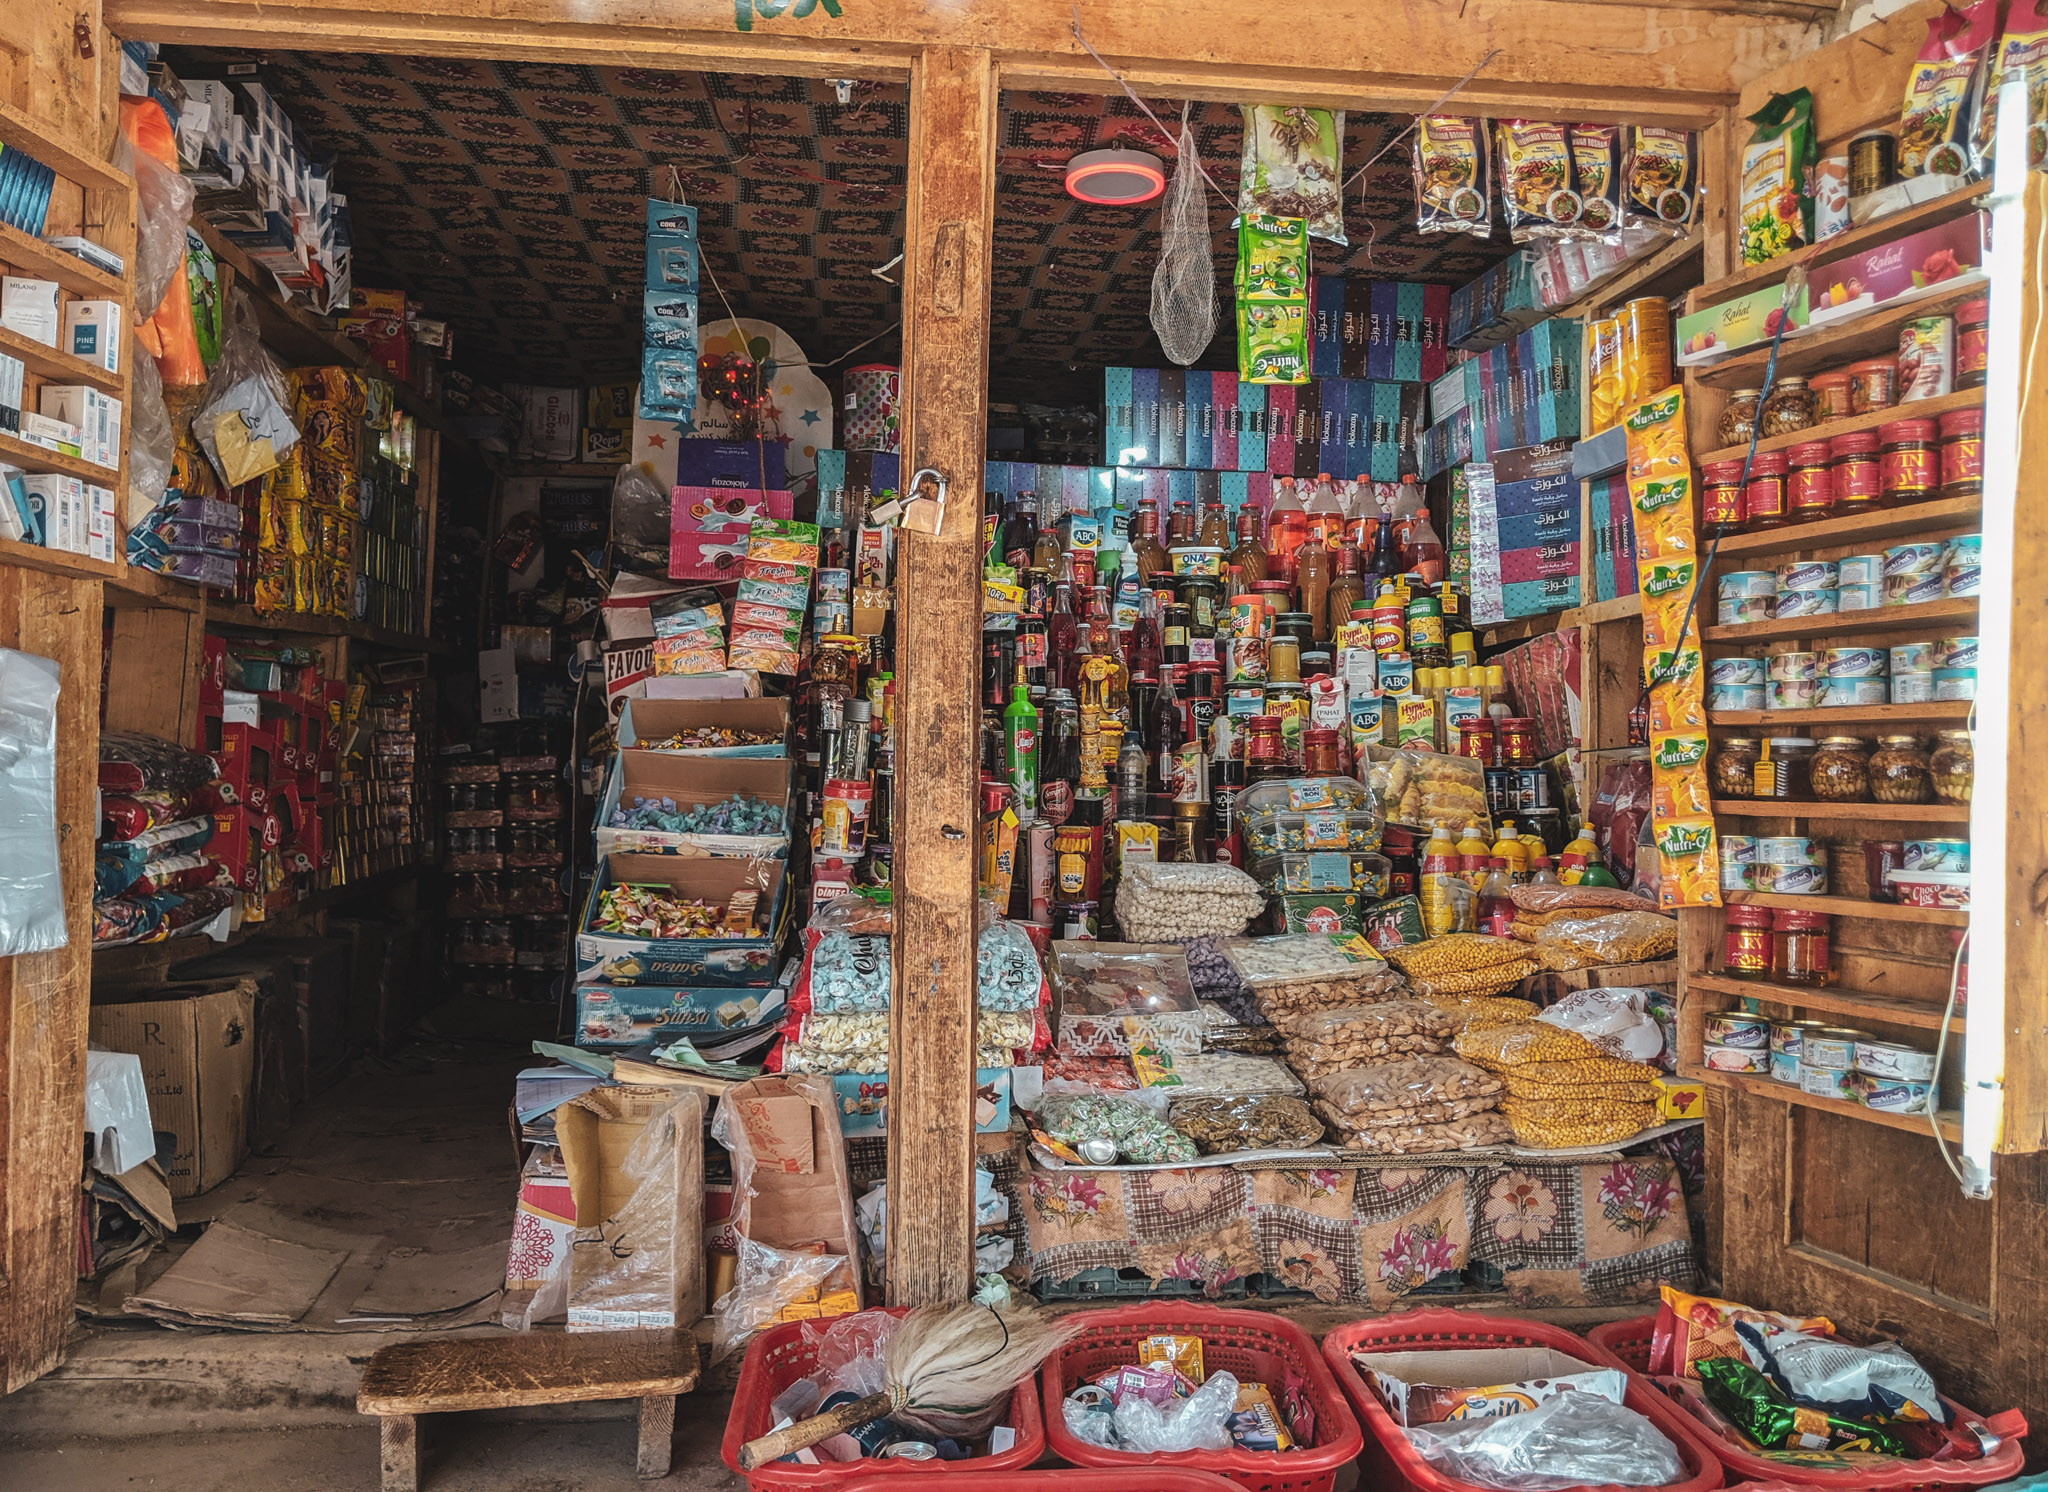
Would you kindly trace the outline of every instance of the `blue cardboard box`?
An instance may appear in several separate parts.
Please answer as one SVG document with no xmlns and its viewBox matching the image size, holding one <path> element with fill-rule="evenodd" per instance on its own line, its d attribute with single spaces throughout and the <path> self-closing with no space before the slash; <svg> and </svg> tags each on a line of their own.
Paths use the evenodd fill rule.
<svg viewBox="0 0 2048 1492">
<path fill-rule="evenodd" d="M 779 491 L 786 488 L 784 450 L 774 439 L 757 442 L 684 439 L 677 442 L 677 486 Z"/>
<path fill-rule="evenodd" d="M 576 989 L 576 1045 L 590 1049 L 625 1048 L 655 1040 L 746 1028 L 774 1019 L 785 1001 L 781 986 L 739 988 L 580 983 Z"/>
</svg>

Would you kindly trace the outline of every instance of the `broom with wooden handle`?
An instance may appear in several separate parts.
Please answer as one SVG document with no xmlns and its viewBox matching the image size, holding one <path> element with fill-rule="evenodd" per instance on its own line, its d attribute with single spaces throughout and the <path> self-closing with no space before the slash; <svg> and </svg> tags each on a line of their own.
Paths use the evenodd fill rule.
<svg viewBox="0 0 2048 1492">
<path fill-rule="evenodd" d="M 746 1442 L 737 1454 L 740 1470 L 749 1471 L 883 1416 L 932 1438 L 966 1438 L 985 1433 L 997 1422 L 1018 1383 L 1032 1375 L 1042 1361 L 1080 1329 L 1080 1320 L 1057 1321 L 1031 1310 L 1000 1311 L 975 1304 L 922 1308 L 907 1315 L 886 1344 L 886 1389 Z"/>
</svg>

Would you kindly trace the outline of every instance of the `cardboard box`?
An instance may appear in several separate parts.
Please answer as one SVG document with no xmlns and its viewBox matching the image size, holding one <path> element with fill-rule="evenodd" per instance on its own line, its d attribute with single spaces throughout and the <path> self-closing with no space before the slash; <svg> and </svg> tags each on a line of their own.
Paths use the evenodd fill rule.
<svg viewBox="0 0 2048 1492">
<path fill-rule="evenodd" d="M 613 1087 L 587 1092 L 556 1109 L 556 1128 L 577 1219 L 571 1262 L 567 1330 L 579 1331 L 688 1327 L 705 1313 L 702 1174 L 703 1094 L 689 1088 Z M 629 1156 L 637 1174 L 627 1174 Z"/>
<path fill-rule="evenodd" d="M 96 990 L 89 1021 L 90 1040 L 104 1049 L 134 1053 L 141 1059 L 154 1127 L 174 1139 L 166 1174 L 174 1197 L 193 1196 L 227 1180 L 247 1153 L 247 1106 L 250 1102 L 254 1067 L 255 987 L 251 981 L 238 979 L 152 986 L 118 991 Z"/>
<path fill-rule="evenodd" d="M 1599 1367 L 1550 1348 L 1504 1348 L 1355 1354 L 1354 1360 L 1398 1424 L 1406 1427 L 1527 1412 L 1548 1397 L 1564 1391 L 1588 1392 L 1620 1405 L 1626 1390 L 1626 1375 L 1619 1369 Z"/>
<path fill-rule="evenodd" d="M 120 341 L 123 316 L 120 303 L 109 300 L 82 300 L 67 303 L 63 308 L 61 346 L 71 354 L 96 367 L 108 372 L 118 372 L 120 363 Z"/>
<path fill-rule="evenodd" d="M 627 852 L 687 856 L 786 856 L 789 842 L 790 772 L 787 758 L 751 759 L 693 758 L 671 753 L 627 749 L 616 753 L 596 815 L 595 845 L 600 854 Z M 611 827 L 610 820 L 622 801 L 628 804 L 638 797 L 673 799 L 679 810 L 720 802 L 736 794 L 762 800 L 783 809 L 785 829 L 770 835 L 675 834 L 662 831 Z"/>
<path fill-rule="evenodd" d="M 601 857 L 576 940 L 576 979 L 621 984 L 757 987 L 773 982 L 776 936 L 783 916 L 782 896 L 785 865 L 780 861 L 623 853 Z M 593 931 L 601 894 L 615 881 L 666 886 L 674 895 L 725 905 L 736 890 L 753 889 L 760 893 L 754 916 L 755 937 L 647 939 Z"/>
<path fill-rule="evenodd" d="M 730 1131 L 736 1182 L 734 1222 L 739 1234 L 769 1247 L 792 1250 L 816 1245 L 849 1262 L 822 1285 L 825 1291 L 851 1289 L 859 1309 L 862 1288 L 848 1168 L 831 1078 L 823 1075 L 767 1076 L 731 1087 L 721 1101 Z"/>
<path fill-rule="evenodd" d="M 849 1139 L 886 1134 L 889 1079 L 887 1072 L 868 1074 L 849 1073 L 833 1075 L 832 1081 L 842 1134 Z M 986 1068 L 976 1070 L 975 1128 L 982 1133 L 1000 1133 L 1008 1130 L 1012 1111 L 1012 1068 Z"/>
<path fill-rule="evenodd" d="M 620 748 L 648 748 L 683 731 L 710 726 L 727 726 L 742 731 L 772 732 L 780 738 L 776 744 L 714 748 L 662 753 L 693 758 L 716 757 L 768 758 L 786 756 L 790 701 L 786 698 L 765 698 L 720 700 L 646 699 L 627 699 L 618 724 L 617 738 Z"/>
<path fill-rule="evenodd" d="M 1658 1108 L 1661 1119 L 1672 1121 L 1698 1117 L 1705 1111 L 1704 1082 L 1676 1077 L 1659 1077 L 1653 1081 L 1658 1091 Z"/>
<path fill-rule="evenodd" d="M 784 450 L 776 441 L 723 441 L 685 438 L 678 443 L 676 487 L 700 489 L 742 489 L 760 492 L 786 488 Z M 788 517 L 788 512 L 773 516 Z"/>
<path fill-rule="evenodd" d="M 586 984 L 576 987 L 576 1045 L 591 1049 L 623 1048 L 682 1035 L 709 1034 L 756 1025 L 775 1016 L 782 1007 L 782 990 L 773 986 L 751 988 Z"/>
<path fill-rule="evenodd" d="M 1990 237 L 1990 214 L 1981 211 L 1822 263 L 1810 273 L 1811 306 L 1817 320 L 1838 319 L 1907 298 L 1915 293 L 1938 294 L 1983 278 L 1978 272 Z"/>
<path fill-rule="evenodd" d="M 1808 324 L 1811 287 L 1802 287 L 1787 308 L 1783 284 L 1773 284 L 1748 294 L 1679 318 L 1674 329 L 1674 363 L 1681 368 L 1713 363 L 1729 354 L 1769 340 L 1774 335 L 1779 319 L 1788 319 L 1786 337 Z"/>
</svg>

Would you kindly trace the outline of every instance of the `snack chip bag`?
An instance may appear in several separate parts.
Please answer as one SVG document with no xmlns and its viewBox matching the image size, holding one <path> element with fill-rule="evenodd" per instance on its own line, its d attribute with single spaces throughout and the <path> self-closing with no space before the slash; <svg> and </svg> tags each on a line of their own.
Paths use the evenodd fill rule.
<svg viewBox="0 0 2048 1492">
<path fill-rule="evenodd" d="M 1965 175 L 1971 168 L 1971 115 L 1982 102 L 1980 74 L 1997 46 L 1998 10 L 1997 0 L 1975 0 L 1964 8 L 1946 7 L 1928 20 L 1926 36 L 1908 75 L 1903 103 L 1898 150 L 1898 173 L 1903 179 L 1924 174 Z"/>
<path fill-rule="evenodd" d="M 1989 179 L 1994 159 L 1997 100 L 2008 75 L 2023 77 L 2027 100 L 2027 153 L 2029 169 L 2039 170 L 2048 164 L 2048 0 L 2013 0 L 1998 47 L 1993 55 L 1989 79 L 1972 128 L 1972 159 L 1978 175 Z"/>
<path fill-rule="evenodd" d="M 1825 1317 L 1799 1317 L 1754 1309 L 1725 1299 L 1696 1295 L 1665 1285 L 1660 1287 L 1660 1303 L 1655 1320 L 1648 1371 L 1653 1376 L 1698 1379 L 1697 1362 L 1720 1356 L 1747 1360 L 1745 1350 L 1733 1326 L 1740 1320 L 1813 1334 L 1834 1335 L 1834 1324 Z"/>
<path fill-rule="evenodd" d="M 1699 561 L 1689 554 L 1676 553 L 1666 557 L 1640 558 L 1637 563 L 1646 649 L 1666 651 L 1679 645 L 1681 627 L 1697 641 L 1698 614 L 1693 598 L 1698 585 Z M 1691 622 L 1685 619 L 1691 610 Z"/>
<path fill-rule="evenodd" d="M 1304 219 L 1277 217 L 1259 213 L 1246 213 L 1240 223 L 1236 285 L 1240 302 L 1304 302 L 1308 294 L 1308 261 L 1306 225 Z"/>
<path fill-rule="evenodd" d="M 1252 303 L 1240 301 L 1237 308 L 1240 354 L 1239 365 L 1241 381 L 1264 384 L 1300 384 L 1309 381 L 1308 326 L 1306 303 Z"/>
<path fill-rule="evenodd" d="M 1667 910 L 1682 907 L 1712 907 L 1721 905 L 1718 847 L 1713 817 L 1706 814 L 1654 820 L 1654 834 L 1660 866 L 1659 906 Z"/>
<path fill-rule="evenodd" d="M 1468 233 L 1483 239 L 1490 236 L 1492 223 L 1488 197 L 1487 127 L 1482 120 L 1452 116 L 1426 116 L 1417 121 L 1413 155 L 1413 172 L 1417 202 L 1417 232 L 1422 233 Z"/>
<path fill-rule="evenodd" d="M 1161 1334 L 1144 1339 L 1137 1344 L 1137 1355 L 1140 1364 L 1147 1367 L 1166 1367 L 1175 1370 L 1198 1388 L 1206 1379 L 1202 1339 L 1196 1336 Z"/>
<path fill-rule="evenodd" d="M 1651 744 L 1653 815 L 1658 822 L 1709 815 L 1713 812 L 1707 762 L 1710 745 L 1705 729 L 1652 733 Z"/>
<path fill-rule="evenodd" d="M 1659 127 L 1637 127 L 1628 129 L 1621 196 L 1623 227 L 1646 228 L 1680 237 L 1689 230 L 1697 214 L 1699 195 L 1695 136 L 1689 132 Z"/>
<path fill-rule="evenodd" d="M 1568 128 L 1569 144 L 1581 207 L 1579 226 L 1590 233 L 1603 236 L 1617 234 L 1621 226 L 1620 183 L 1617 161 L 1622 130 L 1618 126 L 1573 124 Z"/>
</svg>

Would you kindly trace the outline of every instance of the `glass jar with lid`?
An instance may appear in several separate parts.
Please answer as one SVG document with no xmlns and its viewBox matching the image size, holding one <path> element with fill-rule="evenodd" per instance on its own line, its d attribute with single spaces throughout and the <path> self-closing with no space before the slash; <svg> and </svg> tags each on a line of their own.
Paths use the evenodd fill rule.
<svg viewBox="0 0 2048 1492">
<path fill-rule="evenodd" d="M 1806 987 L 1822 987 L 1832 981 L 1828 914 L 1780 908 L 1773 915 L 1773 967 L 1776 978 L 1783 983 Z"/>
<path fill-rule="evenodd" d="M 1714 797 L 1729 799 L 1748 799 L 1755 795 L 1755 770 L 1761 751 L 1759 738 L 1729 736 L 1723 738 L 1715 752 L 1710 769 Z"/>
<path fill-rule="evenodd" d="M 1904 419 L 1883 425 L 1878 431 L 1881 445 L 1880 468 L 1883 507 L 1897 506 L 1928 500 L 1937 496 L 1940 484 L 1937 421 L 1930 419 Z"/>
<path fill-rule="evenodd" d="M 1701 469 L 1701 521 L 1703 532 L 1710 538 L 1719 538 L 1739 531 L 1744 527 L 1747 515 L 1742 480 L 1744 463 L 1742 459 L 1702 464 Z"/>
<path fill-rule="evenodd" d="M 1746 528 L 1753 532 L 1785 527 L 1790 522 L 1787 492 L 1790 460 L 1784 451 L 1756 453 L 1750 464 L 1750 478 L 1745 490 Z"/>
<path fill-rule="evenodd" d="M 1914 804 L 1931 802 L 1934 798 L 1930 759 L 1919 737 L 1910 733 L 1879 736 L 1876 750 L 1868 760 L 1872 795 L 1877 802 L 1890 804 Z"/>
<path fill-rule="evenodd" d="M 1871 510 L 1881 504 L 1882 492 L 1879 437 L 1876 431 L 1855 431 L 1834 437 L 1829 443 L 1833 476 L 1834 516 L 1846 516 L 1851 513 Z"/>
<path fill-rule="evenodd" d="M 1794 524 L 1824 519 L 1832 515 L 1835 501 L 1830 444 L 1826 441 L 1813 441 L 1792 446 L 1787 454 L 1790 467 L 1787 492 L 1788 516 Z"/>
<path fill-rule="evenodd" d="M 1936 744 L 1929 763 L 1934 794 L 1940 802 L 1969 805 L 1972 797 L 1974 772 L 1974 751 L 1970 733 L 1966 728 L 1937 731 Z"/>
<path fill-rule="evenodd" d="M 1945 498 L 1974 497 L 1981 494 L 1982 484 L 1984 415 L 1982 408 L 1952 411 L 1940 417 L 1938 424 L 1940 440 L 1941 496 Z"/>
<path fill-rule="evenodd" d="M 1813 797 L 1821 801 L 1843 803 L 1867 801 L 1871 794 L 1871 775 L 1868 745 L 1862 739 L 1851 736 L 1831 736 L 1820 739 L 1808 768 Z"/>
<path fill-rule="evenodd" d="M 1808 382 L 1814 400 L 1814 416 L 1816 424 L 1849 418 L 1854 412 L 1852 400 L 1852 377 L 1845 369 L 1813 375 Z"/>
<path fill-rule="evenodd" d="M 1754 434 L 1762 391 L 1758 389 L 1742 389 L 1732 393 L 1719 419 L 1718 437 L 1723 447 L 1747 444 Z"/>
<path fill-rule="evenodd" d="M 1851 363 L 1847 370 L 1851 378 L 1851 399 L 1853 414 L 1860 415 L 1891 407 L 1896 403 L 1896 359 L 1891 355 Z"/>
<path fill-rule="evenodd" d="M 1773 935 L 1772 930 L 1773 915 L 1771 908 L 1744 904 L 1726 907 L 1721 972 L 1727 976 L 1750 979 L 1767 979 L 1771 973 Z"/>
<path fill-rule="evenodd" d="M 1755 771 L 1755 797 L 1777 800 L 1804 799 L 1811 797 L 1810 768 L 1816 745 L 1814 738 L 1791 736 L 1769 737 Z"/>
<path fill-rule="evenodd" d="M 1791 434 L 1813 427 L 1815 420 L 1814 396 L 1803 377 L 1787 376 L 1779 379 L 1761 406 L 1759 417 L 1762 434 L 1767 438 Z"/>
</svg>

